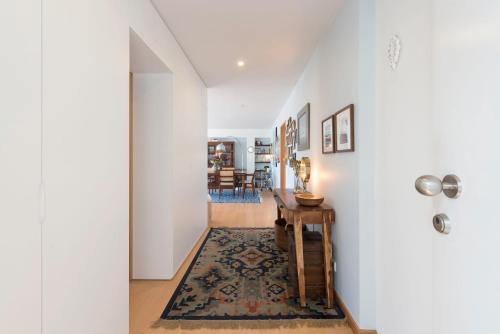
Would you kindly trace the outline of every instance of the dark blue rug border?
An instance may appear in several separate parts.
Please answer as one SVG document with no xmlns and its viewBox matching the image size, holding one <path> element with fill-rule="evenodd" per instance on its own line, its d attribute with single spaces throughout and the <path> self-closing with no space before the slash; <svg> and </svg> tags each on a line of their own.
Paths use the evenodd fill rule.
<svg viewBox="0 0 500 334">
<path fill-rule="evenodd" d="M 215 228 L 210 228 L 210 229 L 182 278 L 160 317 L 163 320 L 274 320 L 309 319 L 344 319 L 345 315 L 339 305 L 335 302 L 335 309 L 338 315 L 281 315 L 267 316 L 263 315 L 259 316 L 184 316 L 168 316 L 169 313 L 175 301 L 180 293 L 183 284 L 184 284 L 192 270 L 214 229 Z M 217 228 L 223 230 L 231 229 L 238 230 L 244 229 L 263 230 L 272 230 L 272 228 Z"/>
</svg>

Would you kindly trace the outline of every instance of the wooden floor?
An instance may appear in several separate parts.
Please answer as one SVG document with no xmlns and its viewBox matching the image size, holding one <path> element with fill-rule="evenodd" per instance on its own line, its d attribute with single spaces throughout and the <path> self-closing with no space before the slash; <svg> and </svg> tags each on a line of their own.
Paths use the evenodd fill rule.
<svg viewBox="0 0 500 334">
<path fill-rule="evenodd" d="M 169 299 L 185 272 L 205 235 L 203 235 L 176 275 L 174 279 L 169 281 L 151 281 L 135 280 L 130 282 L 130 334 L 171 333 L 218 333 L 227 334 L 235 332 L 235 330 L 210 330 L 206 329 L 194 330 L 169 330 L 161 328 L 151 328 L 151 324 L 158 319 Z M 209 227 L 272 227 L 276 216 L 276 207 L 271 192 L 262 192 L 263 202 L 259 204 L 212 204 L 212 220 Z M 237 330 L 238 333 L 269 334 L 281 333 L 300 334 L 304 333 L 311 334 L 352 334 L 350 328 L 346 326 L 331 328 L 307 328 L 260 330 Z"/>
</svg>

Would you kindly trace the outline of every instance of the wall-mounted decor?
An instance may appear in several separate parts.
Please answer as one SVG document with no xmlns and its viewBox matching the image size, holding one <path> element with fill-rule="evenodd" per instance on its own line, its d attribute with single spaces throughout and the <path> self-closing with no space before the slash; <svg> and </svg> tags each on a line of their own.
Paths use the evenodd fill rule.
<svg viewBox="0 0 500 334">
<path fill-rule="evenodd" d="M 335 143 L 334 128 L 334 119 L 333 115 L 322 121 L 322 153 L 325 154 L 333 153 L 335 152 L 335 148 L 334 141 Z"/>
<path fill-rule="evenodd" d="M 396 70 L 397 67 L 399 62 L 401 47 L 401 43 L 400 38 L 396 35 L 395 35 L 390 39 L 387 51 L 388 56 L 389 64 L 392 70 Z"/>
<path fill-rule="evenodd" d="M 289 158 L 293 155 L 296 149 L 297 145 L 297 129 L 296 120 L 291 117 L 288 118 L 286 125 L 286 138 L 287 154 Z"/>
<path fill-rule="evenodd" d="M 279 161 L 279 140 L 278 131 L 278 127 L 275 127 L 273 142 L 274 155 L 273 164 L 274 162 L 274 167 L 277 167 L 277 165 Z"/>
<path fill-rule="evenodd" d="M 354 152 L 354 106 L 355 105 L 351 104 L 334 114 L 334 127 L 335 139 L 334 143 L 335 147 L 335 152 Z"/>
<path fill-rule="evenodd" d="M 298 125 L 298 136 L 297 146 L 299 151 L 308 150 L 310 147 L 310 103 L 307 103 L 297 115 Z"/>
</svg>

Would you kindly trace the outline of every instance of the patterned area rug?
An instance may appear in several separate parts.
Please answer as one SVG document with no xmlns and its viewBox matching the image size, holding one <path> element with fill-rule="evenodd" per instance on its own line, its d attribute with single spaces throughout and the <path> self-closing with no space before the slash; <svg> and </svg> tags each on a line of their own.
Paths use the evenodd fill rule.
<svg viewBox="0 0 500 334">
<path fill-rule="evenodd" d="M 345 324 L 344 315 L 337 305 L 332 309 L 326 309 L 324 299 L 308 299 L 306 308 L 300 307 L 298 299 L 289 297 L 287 289 L 288 281 L 288 255 L 277 248 L 274 241 L 274 229 L 230 229 L 211 229 L 156 325 L 171 328 L 179 327 L 186 328 L 265 328 L 302 326 L 321 327 Z"/>
<path fill-rule="evenodd" d="M 261 199 L 259 191 L 255 191 L 255 195 L 250 191 L 247 190 L 244 198 L 237 193 L 234 196 L 232 190 L 224 190 L 219 197 L 218 191 L 210 194 L 213 203 L 261 203 Z"/>
</svg>

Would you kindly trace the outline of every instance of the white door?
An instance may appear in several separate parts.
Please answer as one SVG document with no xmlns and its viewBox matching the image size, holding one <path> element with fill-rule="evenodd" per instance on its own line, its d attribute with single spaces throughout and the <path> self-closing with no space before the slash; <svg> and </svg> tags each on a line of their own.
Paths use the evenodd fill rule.
<svg viewBox="0 0 500 334">
<path fill-rule="evenodd" d="M 433 213 L 444 213 L 449 216 L 452 228 L 449 235 L 433 234 L 433 333 L 440 334 L 483 333 L 500 333 L 498 318 L 500 295 L 500 197 L 497 193 L 500 185 L 500 1 L 484 0 L 441 0 L 433 2 L 432 70 L 433 106 L 433 134 L 436 166 L 429 173 L 441 177 L 452 172 L 463 180 L 463 194 L 457 199 L 449 199 L 442 194 L 433 198 Z"/>
<path fill-rule="evenodd" d="M 0 85 L 0 275 L 0 333 L 21 334 L 31 334 L 40 333 L 41 317 L 41 228 L 38 219 L 40 172 L 40 124 L 41 87 L 40 74 L 41 67 L 40 28 L 40 1 L 28 0 L 0 1 L 0 62 L 1 66 Z"/>
<path fill-rule="evenodd" d="M 500 276 L 500 203 L 496 191 L 500 185 L 500 132 L 497 128 L 500 123 L 500 2 L 487 0 L 407 0 L 403 1 L 381 0 L 377 2 L 377 154 L 377 328 L 380 334 L 459 334 L 499 332 L 497 322 Z M 417 193 L 413 185 L 418 176 L 429 173 L 441 178 L 450 173 L 458 175 L 463 181 L 463 194 L 457 199 L 449 199 L 442 193 L 434 197 L 426 197 Z M 451 219 L 451 233 L 444 236 L 433 229 L 432 216 L 443 212 Z M 390 69 L 387 48 L 393 36 L 399 41 L 400 55 L 397 69 Z"/>
</svg>

